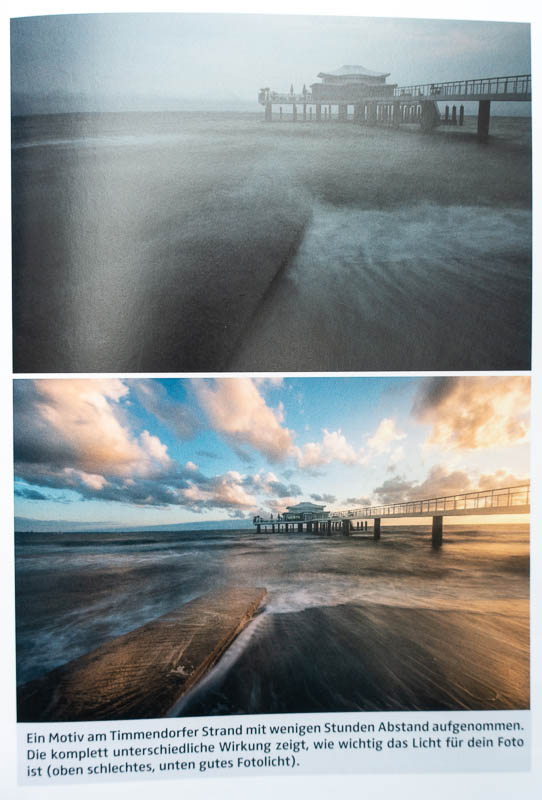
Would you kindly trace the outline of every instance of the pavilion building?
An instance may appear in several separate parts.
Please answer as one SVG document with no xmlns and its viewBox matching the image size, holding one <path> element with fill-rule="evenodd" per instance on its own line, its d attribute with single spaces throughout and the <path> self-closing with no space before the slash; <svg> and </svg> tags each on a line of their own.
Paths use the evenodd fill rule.
<svg viewBox="0 0 542 800">
<path fill-rule="evenodd" d="M 332 72 L 320 72 L 317 77 L 321 79 L 320 83 L 311 84 L 312 102 L 322 104 L 357 104 L 374 97 L 383 98 L 388 97 L 392 98 L 397 84 L 387 84 L 386 79 L 391 74 L 371 71 L 360 65 L 345 65 Z"/>
</svg>

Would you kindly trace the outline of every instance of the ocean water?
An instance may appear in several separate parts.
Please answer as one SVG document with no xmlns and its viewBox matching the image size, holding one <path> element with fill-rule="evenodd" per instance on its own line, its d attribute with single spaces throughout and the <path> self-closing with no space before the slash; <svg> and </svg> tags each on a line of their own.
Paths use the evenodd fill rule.
<svg viewBox="0 0 542 800">
<path fill-rule="evenodd" d="M 493 118 L 489 145 L 478 144 L 471 118 L 465 129 L 442 129 L 430 137 L 411 130 L 367 129 L 353 124 L 263 123 L 261 114 L 150 113 L 146 114 L 82 114 L 16 118 L 13 125 L 14 370 L 18 371 L 378 370 L 528 369 L 530 364 L 531 296 L 531 169 L 530 118 Z"/>
<path fill-rule="evenodd" d="M 517 708 L 529 706 L 529 550 L 527 525 L 445 529 L 445 544 L 439 552 L 431 549 L 429 528 L 383 528 L 381 541 L 374 544 L 370 531 L 349 536 L 319 537 L 307 534 L 257 535 L 251 531 L 222 532 L 58 534 L 16 534 L 17 683 L 21 684 L 91 650 L 112 637 L 125 633 L 192 599 L 222 586 L 264 586 L 268 592 L 261 610 L 199 685 L 185 696 L 175 711 L 180 715 L 400 708 Z"/>
</svg>

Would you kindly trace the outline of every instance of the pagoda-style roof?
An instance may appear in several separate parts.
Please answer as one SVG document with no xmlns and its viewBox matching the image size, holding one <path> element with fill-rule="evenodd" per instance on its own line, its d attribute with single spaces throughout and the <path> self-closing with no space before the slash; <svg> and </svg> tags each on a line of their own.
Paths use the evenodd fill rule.
<svg viewBox="0 0 542 800">
<path fill-rule="evenodd" d="M 295 512 L 308 511 L 306 512 L 315 511 L 320 511 L 324 509 L 326 505 L 317 505 L 313 503 L 309 502 L 302 502 L 292 506 L 287 507 L 288 511 Z"/>
<path fill-rule="evenodd" d="M 325 73 L 326 72 L 320 72 L 317 77 L 321 78 L 332 77 L 345 77 L 356 76 L 377 77 L 384 78 L 388 77 L 391 73 L 383 73 L 372 71 L 360 65 L 345 65 L 336 70 Z"/>
</svg>

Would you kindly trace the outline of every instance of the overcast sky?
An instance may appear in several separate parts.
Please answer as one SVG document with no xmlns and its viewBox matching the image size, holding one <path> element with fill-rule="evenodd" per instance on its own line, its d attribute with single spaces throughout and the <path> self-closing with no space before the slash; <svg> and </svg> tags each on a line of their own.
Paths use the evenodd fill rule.
<svg viewBox="0 0 542 800">
<path fill-rule="evenodd" d="M 360 64 L 374 71 L 391 72 L 389 82 L 403 84 L 530 73 L 530 30 L 527 24 L 516 23 L 406 20 L 342 17 L 176 14 L 99 14 L 25 18 L 12 20 L 12 83 L 15 113 L 51 112 L 77 110 L 130 110 L 255 107 L 258 88 L 265 86 L 287 90 L 292 82 L 297 90 L 315 81 L 319 71 L 331 71 L 345 64 Z"/>
<path fill-rule="evenodd" d="M 255 513 L 274 514 L 297 502 L 311 500 L 335 509 L 432 497 L 517 484 L 529 477 L 529 378 L 525 376 L 445 378 L 330 378 L 119 379 L 15 380 L 15 497 L 17 517 L 51 522 L 53 528 L 86 525 L 137 526 L 251 518 Z"/>
</svg>

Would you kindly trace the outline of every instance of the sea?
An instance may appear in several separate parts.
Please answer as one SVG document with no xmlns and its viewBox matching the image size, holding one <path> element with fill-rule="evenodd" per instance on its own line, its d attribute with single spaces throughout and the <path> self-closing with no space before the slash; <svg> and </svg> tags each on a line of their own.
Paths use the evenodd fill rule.
<svg viewBox="0 0 542 800">
<path fill-rule="evenodd" d="M 16 372 L 124 371 L 447 370 L 530 369 L 531 319 L 531 118 L 493 116 L 488 144 L 478 143 L 474 116 L 461 128 L 441 127 L 432 135 L 422 135 L 418 128 L 374 129 L 348 123 L 263 122 L 263 113 L 148 112 L 45 115 L 13 118 L 12 135 L 14 366 Z"/>
<path fill-rule="evenodd" d="M 257 534 L 251 530 L 223 531 L 60 533 L 16 533 L 16 562 L 17 684 L 22 684 L 96 648 L 109 639 L 136 628 L 174 608 L 221 587 L 263 587 L 268 591 L 260 610 L 200 683 L 183 697 L 175 712 L 180 716 L 339 711 L 527 708 L 529 704 L 529 531 L 527 525 L 445 526 L 443 548 L 433 550 L 429 526 L 382 527 L 382 540 L 374 543 L 371 531 L 327 537 L 304 533 Z"/>
</svg>

